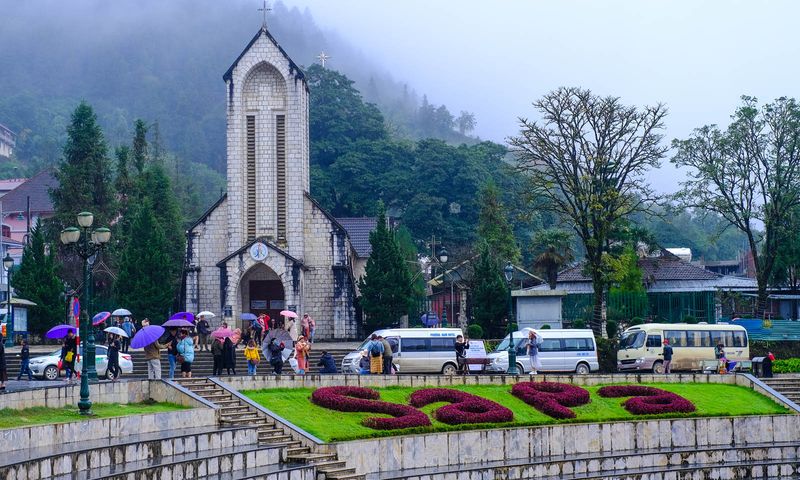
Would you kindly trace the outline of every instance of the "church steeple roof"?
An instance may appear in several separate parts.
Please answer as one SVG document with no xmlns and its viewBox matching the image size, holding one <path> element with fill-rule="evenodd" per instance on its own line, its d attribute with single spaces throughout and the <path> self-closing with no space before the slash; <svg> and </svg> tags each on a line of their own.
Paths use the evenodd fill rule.
<svg viewBox="0 0 800 480">
<path fill-rule="evenodd" d="M 262 26 L 256 34 L 247 45 L 223 76 L 224 81 L 229 81 L 232 77 L 233 71 L 239 62 L 253 45 L 255 44 L 262 35 L 266 36 L 268 40 L 272 42 L 288 62 L 290 67 L 290 74 L 294 75 L 296 80 L 301 80 L 305 83 L 305 77 L 304 73 L 289 56 L 276 40 L 269 32 L 265 26 Z"/>
</svg>

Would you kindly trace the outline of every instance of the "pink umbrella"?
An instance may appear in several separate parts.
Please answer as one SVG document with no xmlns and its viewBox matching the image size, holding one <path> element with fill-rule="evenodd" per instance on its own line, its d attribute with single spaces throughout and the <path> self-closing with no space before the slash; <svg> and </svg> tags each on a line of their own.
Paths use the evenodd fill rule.
<svg viewBox="0 0 800 480">
<path fill-rule="evenodd" d="M 106 311 L 102 311 L 104 312 L 100 312 L 94 316 L 92 320 L 92 324 L 93 326 L 97 326 L 103 324 L 111 315 L 111 313 Z"/>
<path fill-rule="evenodd" d="M 285 316 L 291 318 L 297 318 L 297 314 L 295 312 L 287 310 L 284 310 L 280 312 L 281 317 L 282 316 Z"/>
<path fill-rule="evenodd" d="M 211 333 L 211 336 L 215 338 L 223 339 L 228 338 L 234 335 L 234 332 L 228 328 L 219 328 Z"/>
</svg>

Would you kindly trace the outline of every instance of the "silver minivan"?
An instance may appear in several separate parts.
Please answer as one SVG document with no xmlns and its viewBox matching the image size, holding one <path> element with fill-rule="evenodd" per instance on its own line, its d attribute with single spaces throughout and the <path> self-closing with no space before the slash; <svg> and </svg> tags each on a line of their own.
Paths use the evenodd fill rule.
<svg viewBox="0 0 800 480">
<path fill-rule="evenodd" d="M 599 370 L 596 343 L 592 329 L 545 329 L 536 331 L 542 337 L 542 342 L 539 347 L 539 358 L 542 367 L 540 371 L 553 372 L 574 372 L 578 374 L 586 374 Z M 514 333 L 514 341 L 516 348 L 517 360 L 517 370 L 521 373 L 527 373 L 531 371 L 530 361 L 527 353 L 527 340 L 530 329 L 525 329 Z M 506 336 L 493 352 L 488 355 L 489 360 L 488 371 L 497 372 L 505 372 L 508 368 L 508 350 L 510 342 L 510 336 Z"/>
<path fill-rule="evenodd" d="M 399 328 L 378 330 L 373 333 L 387 339 L 392 347 L 393 364 L 398 372 L 407 373 L 432 373 L 455 374 L 457 370 L 457 366 L 454 347 L 455 340 L 458 335 L 463 335 L 460 328 Z M 360 373 L 359 363 L 361 359 L 361 354 L 369 341 L 369 336 L 359 347 L 356 351 L 350 353 L 342 360 L 342 373 Z"/>
</svg>

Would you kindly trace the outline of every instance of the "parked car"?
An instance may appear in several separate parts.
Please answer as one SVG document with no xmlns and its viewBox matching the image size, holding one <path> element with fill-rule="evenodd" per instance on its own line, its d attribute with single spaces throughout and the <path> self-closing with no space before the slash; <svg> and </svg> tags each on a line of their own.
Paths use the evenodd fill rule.
<svg viewBox="0 0 800 480">
<path fill-rule="evenodd" d="M 439 373 L 451 375 L 457 373 L 457 366 L 454 347 L 455 338 L 463 332 L 458 328 L 400 328 L 378 330 L 373 333 L 387 339 L 392 347 L 393 355 L 393 364 L 397 372 L 408 373 Z M 359 361 L 361 357 L 361 352 L 366 346 L 369 341 L 369 336 L 357 350 L 345 356 L 342 362 L 342 373 L 359 373 Z"/>
<path fill-rule="evenodd" d="M 585 374 L 599 370 L 596 344 L 593 332 L 589 329 L 543 329 L 537 331 L 543 340 L 539 347 L 539 358 L 543 372 L 574 372 L 578 374 Z M 508 350 L 510 342 L 510 336 L 506 336 L 493 352 L 488 355 L 489 363 L 487 370 L 493 372 L 505 372 L 508 368 Z M 527 353 L 527 343 L 529 328 L 514 333 L 517 358 L 516 362 L 519 373 L 527 373 L 531 371 L 530 359 Z"/>
<path fill-rule="evenodd" d="M 46 355 L 31 358 L 30 363 L 31 370 L 34 377 L 49 380 L 56 380 L 64 372 L 59 372 L 58 368 L 61 352 L 61 348 Z M 96 370 L 99 378 L 113 379 L 113 375 L 108 370 L 107 347 L 102 345 L 96 345 Z M 120 368 L 123 374 L 133 374 L 133 364 L 131 356 L 126 353 L 119 353 L 119 362 Z M 80 371 L 82 367 L 81 356 L 75 365 L 76 371 Z M 79 346 L 79 353 L 82 351 Z"/>
</svg>

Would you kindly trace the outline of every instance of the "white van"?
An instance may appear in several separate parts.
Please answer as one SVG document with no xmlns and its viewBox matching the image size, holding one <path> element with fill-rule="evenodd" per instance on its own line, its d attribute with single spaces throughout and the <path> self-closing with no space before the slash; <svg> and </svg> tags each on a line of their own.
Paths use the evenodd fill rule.
<svg viewBox="0 0 800 480">
<path fill-rule="evenodd" d="M 617 356 L 618 371 L 651 371 L 658 374 L 664 373 L 663 358 L 663 340 L 669 340 L 673 350 L 671 370 L 702 370 L 703 362 L 716 360 L 714 346 L 722 344 L 727 360 L 742 362 L 750 359 L 749 344 L 746 328 L 738 325 L 720 323 L 716 324 L 689 324 L 683 323 L 667 324 L 653 323 L 633 326 L 625 330 L 621 336 Z"/>
<path fill-rule="evenodd" d="M 372 333 L 386 338 L 392 347 L 393 357 L 393 364 L 398 372 L 407 373 L 441 373 L 451 375 L 457 373 L 457 366 L 454 347 L 455 340 L 458 335 L 463 335 L 460 328 L 399 328 L 378 330 Z M 360 373 L 359 364 L 361 357 L 361 352 L 369 341 L 370 335 L 359 347 L 356 351 L 352 352 L 345 356 L 342 362 L 342 373 Z"/>
<path fill-rule="evenodd" d="M 542 329 L 537 331 L 541 337 L 542 341 L 539 347 L 539 358 L 543 372 L 574 372 L 580 374 L 586 374 L 599 370 L 596 343 L 592 329 Z M 520 374 L 531 372 L 530 358 L 527 354 L 528 333 L 531 329 L 524 329 L 514 333 L 514 341 L 517 353 L 517 369 Z M 508 350 L 510 342 L 510 336 L 506 336 L 493 352 L 488 355 L 489 363 L 487 370 L 493 372 L 506 372 L 508 368 Z"/>
</svg>

